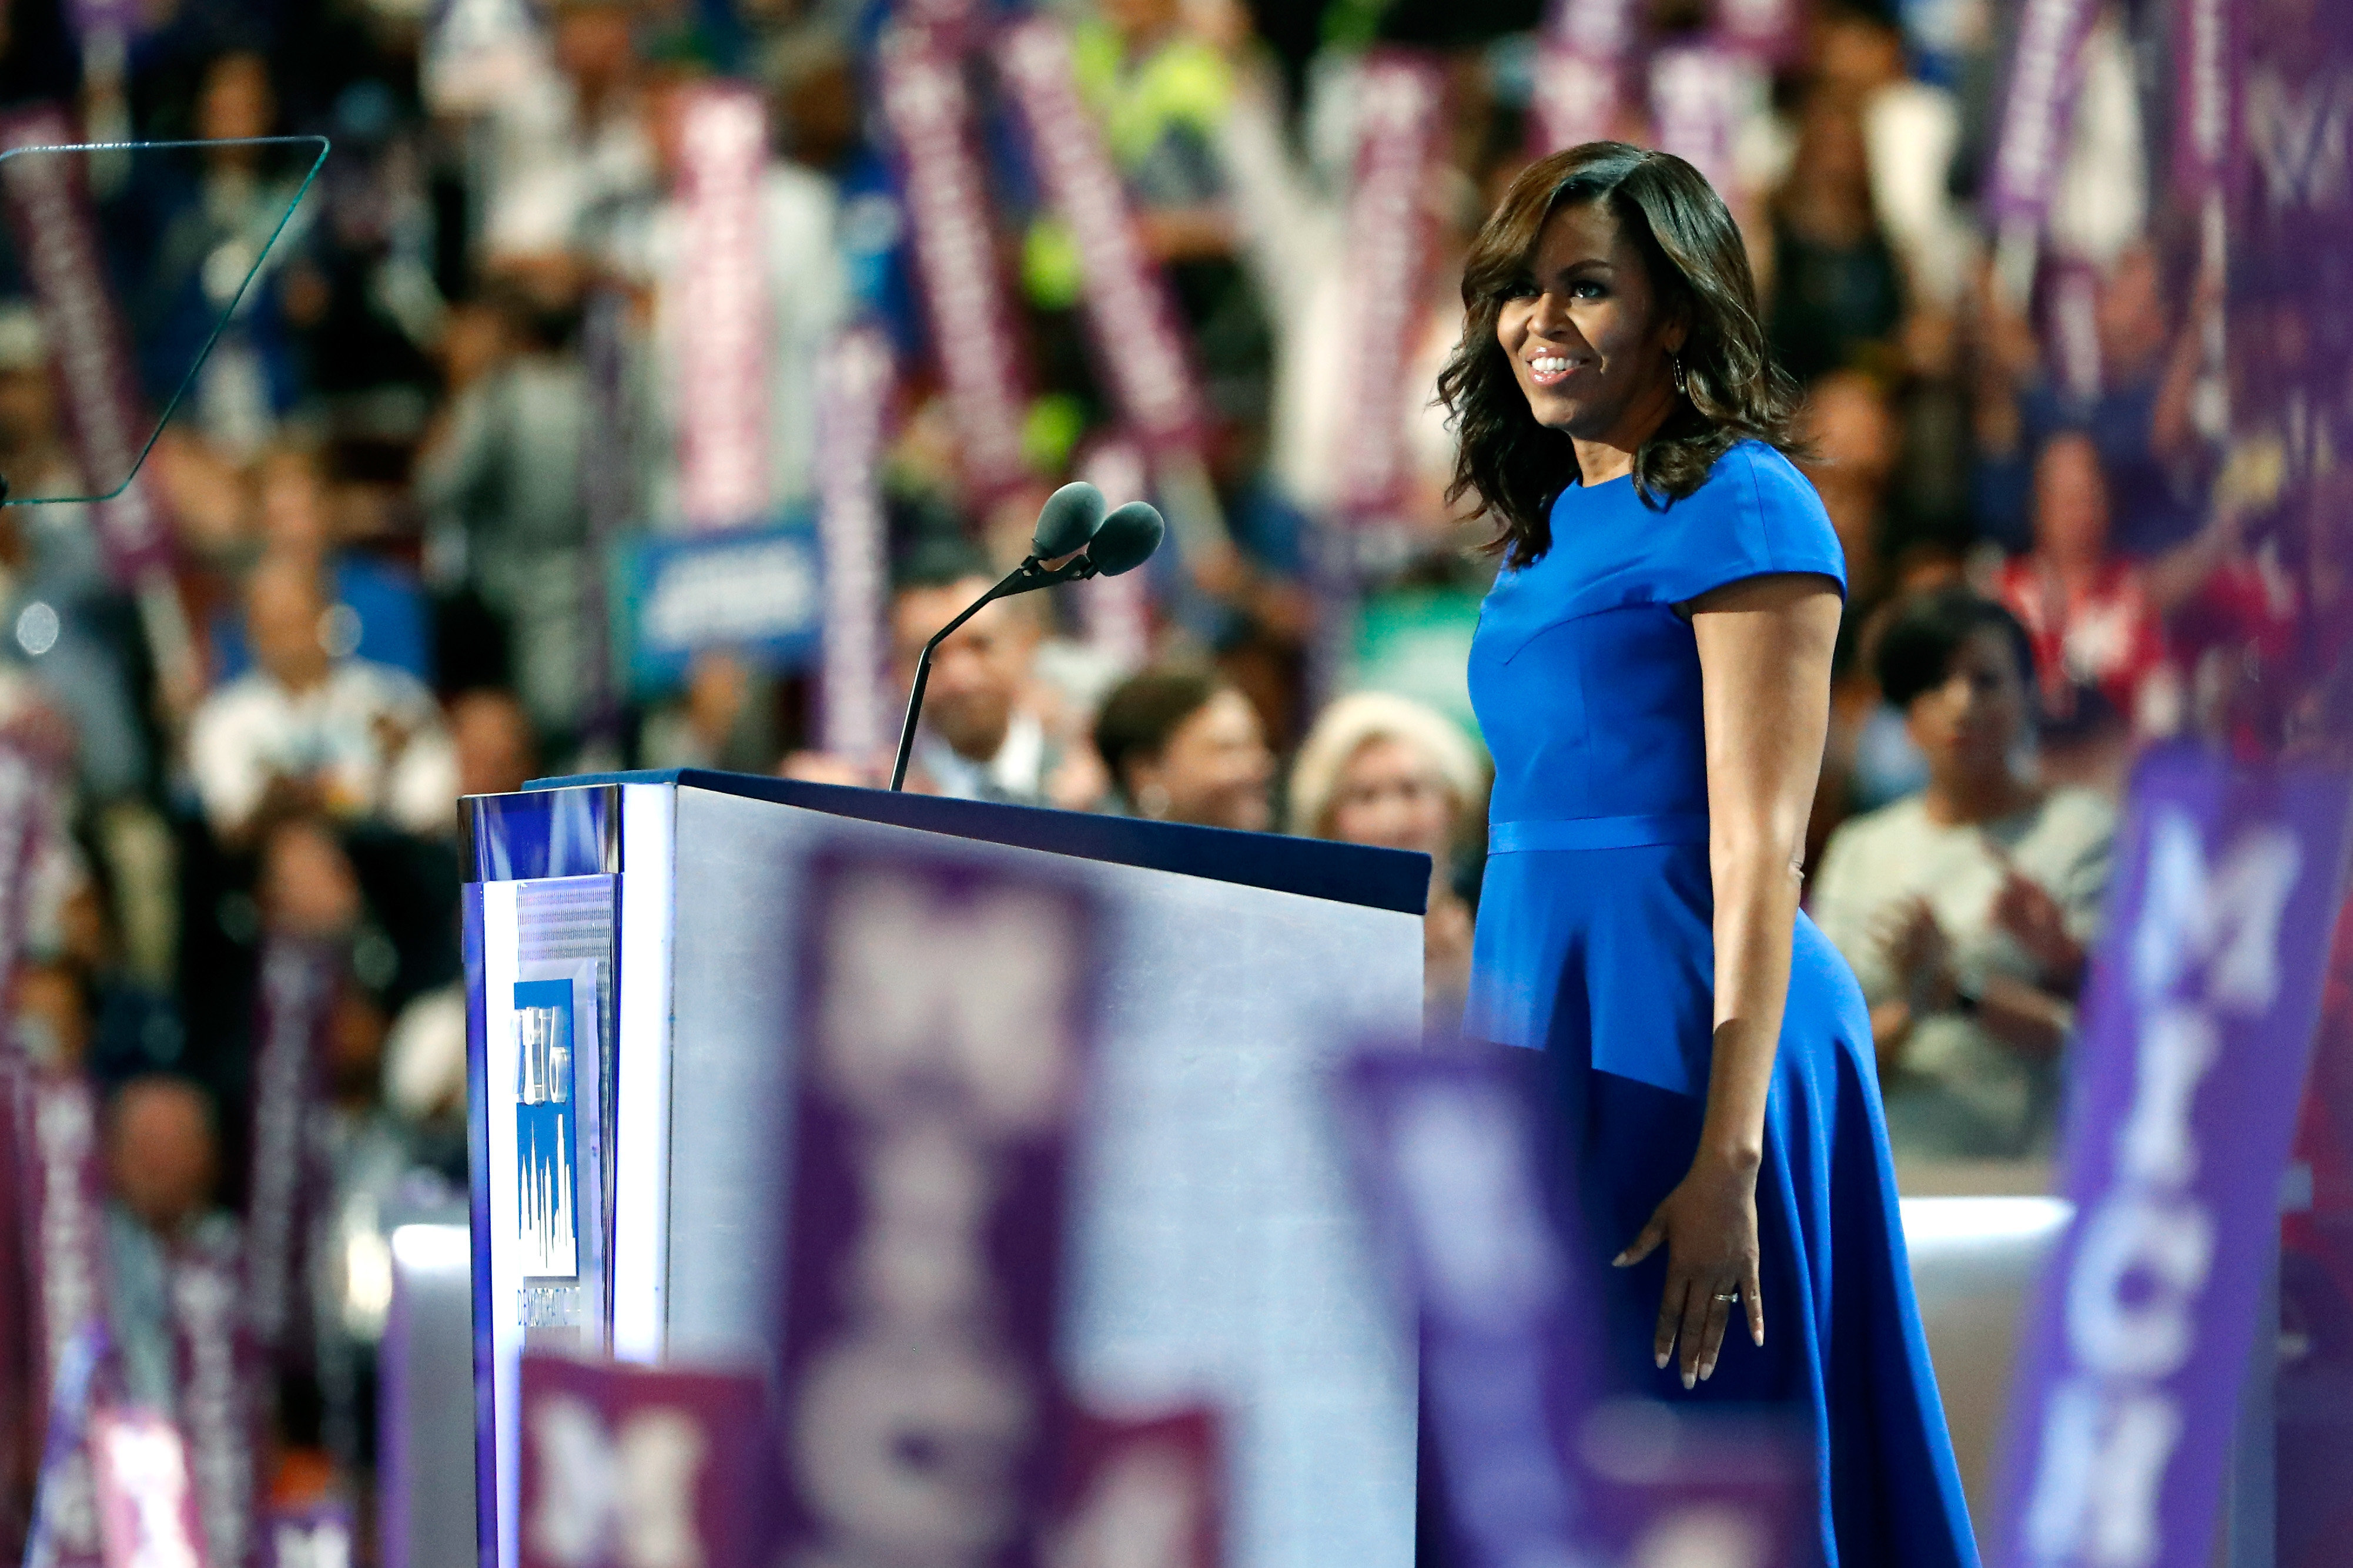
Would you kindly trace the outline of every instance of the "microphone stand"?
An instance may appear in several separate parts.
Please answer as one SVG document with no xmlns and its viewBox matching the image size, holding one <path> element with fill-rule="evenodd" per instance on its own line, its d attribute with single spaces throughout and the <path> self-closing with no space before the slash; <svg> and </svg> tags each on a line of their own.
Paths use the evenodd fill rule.
<svg viewBox="0 0 2353 1568">
<path fill-rule="evenodd" d="M 931 637 L 922 651 L 912 685 L 889 787 L 893 792 L 902 791 L 934 654 L 942 642 L 987 605 L 1001 598 L 1063 583 L 1089 579 L 1099 573 L 1094 563 L 1084 554 L 1075 554 L 1059 567 L 1047 567 L 1033 554 Z"/>
</svg>

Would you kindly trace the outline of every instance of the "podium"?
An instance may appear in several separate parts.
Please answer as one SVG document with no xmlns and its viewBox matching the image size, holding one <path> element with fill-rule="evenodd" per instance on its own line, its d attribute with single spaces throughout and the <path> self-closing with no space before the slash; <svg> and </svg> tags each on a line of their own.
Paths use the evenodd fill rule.
<svg viewBox="0 0 2353 1568">
<path fill-rule="evenodd" d="M 1108 1409 L 1212 1405 L 1224 1423 L 1228 1562 L 1235 1568 L 1409 1568 L 1414 1546 L 1416 1374 L 1356 1205 L 1326 1096 L 1325 1068 L 1358 1040 L 1418 1036 L 1427 859 L 1418 855 L 1268 836 L 691 770 L 566 777 L 463 802 L 479 1525 L 483 1568 L 517 1568 L 518 1358 L 525 1347 L 759 1369 L 775 1365 L 788 1172 L 779 1132 L 794 1083 L 802 880 L 816 856 L 897 852 L 1081 882 L 1104 913 L 1100 1041 L 1077 1140 L 1064 1252 L 1060 1359 L 1073 1395 Z"/>
</svg>

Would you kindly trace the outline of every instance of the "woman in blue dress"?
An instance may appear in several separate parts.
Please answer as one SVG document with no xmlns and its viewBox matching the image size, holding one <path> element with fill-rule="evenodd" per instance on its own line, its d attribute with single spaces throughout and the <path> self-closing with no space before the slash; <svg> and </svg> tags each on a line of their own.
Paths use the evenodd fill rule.
<svg viewBox="0 0 2353 1568">
<path fill-rule="evenodd" d="M 1564 1090 L 1578 1194 L 1597 1247 L 1615 1250 L 1609 1341 L 1599 1352 L 1621 1386 L 1661 1399 L 1773 1406 L 1811 1432 L 1824 1563 L 1844 1568 L 1944 1568 L 1978 1560 L 1909 1277 L 1866 1007 L 1851 970 L 1799 909 L 1802 845 L 1827 729 L 1831 660 L 1845 590 L 1843 553 L 1817 495 L 1785 455 L 1797 395 L 1767 360 L 1741 237 L 1716 193 L 1680 158 L 1596 142 L 1546 157 L 1521 174 L 1475 240 L 1465 267 L 1465 332 L 1439 384 L 1461 440 L 1455 487 L 1500 525 L 1503 563 L 1472 648 L 1471 691 L 1496 764 L 1488 864 L 1476 934 L 1467 1032 L 1552 1053 Z"/>
</svg>

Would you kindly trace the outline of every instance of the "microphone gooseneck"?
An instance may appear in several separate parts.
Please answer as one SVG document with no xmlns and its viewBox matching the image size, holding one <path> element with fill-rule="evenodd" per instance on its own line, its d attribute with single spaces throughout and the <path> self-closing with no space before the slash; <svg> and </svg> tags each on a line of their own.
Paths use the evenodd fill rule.
<svg viewBox="0 0 2353 1568">
<path fill-rule="evenodd" d="M 922 651 L 916 665 L 889 788 L 902 791 L 933 658 L 941 643 L 988 605 L 999 599 L 1071 581 L 1124 574 L 1140 565 L 1155 552 L 1165 536 L 1165 523 L 1157 510 L 1142 501 L 1130 502 L 1105 515 L 1103 499 L 1096 487 L 1080 480 L 1059 489 L 1042 507 L 1031 542 L 1034 552 L 933 635 Z M 1043 562 L 1066 557 L 1060 565 L 1048 567 Z"/>
</svg>

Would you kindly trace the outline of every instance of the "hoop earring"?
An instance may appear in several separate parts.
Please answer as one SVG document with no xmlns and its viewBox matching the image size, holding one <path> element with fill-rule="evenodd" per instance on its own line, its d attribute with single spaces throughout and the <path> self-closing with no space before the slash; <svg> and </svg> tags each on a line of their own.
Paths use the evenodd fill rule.
<svg viewBox="0 0 2353 1568">
<path fill-rule="evenodd" d="M 1680 353 L 1671 354 L 1672 375 L 1675 391 L 1679 396 L 1689 397 L 1688 377 Z"/>
</svg>

